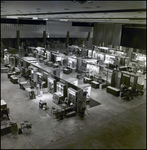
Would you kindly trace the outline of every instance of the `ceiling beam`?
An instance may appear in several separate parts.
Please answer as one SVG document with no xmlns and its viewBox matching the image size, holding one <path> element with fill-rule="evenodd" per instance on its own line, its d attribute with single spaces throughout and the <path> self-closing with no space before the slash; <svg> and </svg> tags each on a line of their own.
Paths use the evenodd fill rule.
<svg viewBox="0 0 147 150">
<path fill-rule="evenodd" d="M 87 14 L 96 13 L 117 13 L 132 12 L 146 12 L 146 9 L 124 9 L 122 10 L 110 10 L 96 11 L 97 10 L 93 11 L 79 11 L 65 12 L 57 12 L 51 13 L 53 12 L 47 13 L 36 13 L 22 14 L 15 14 L 1 15 L 2 16 L 16 16 L 14 15 L 19 16 L 30 15 L 28 16 L 35 15 L 48 15 L 63 14 L 78 14 L 89 13 Z"/>
</svg>

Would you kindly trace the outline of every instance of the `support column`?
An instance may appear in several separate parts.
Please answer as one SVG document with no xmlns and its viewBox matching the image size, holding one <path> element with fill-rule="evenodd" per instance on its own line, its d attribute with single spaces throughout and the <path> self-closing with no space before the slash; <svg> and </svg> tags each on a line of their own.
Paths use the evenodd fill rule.
<svg viewBox="0 0 147 150">
<path fill-rule="evenodd" d="M 67 31 L 66 42 L 66 48 L 69 44 L 69 31 Z"/>
<path fill-rule="evenodd" d="M 87 37 L 86 42 L 86 46 L 91 49 L 92 49 L 92 42 L 90 38 L 91 31 L 90 33 L 89 31 Z"/>
<path fill-rule="evenodd" d="M 128 51 L 127 57 L 129 57 L 129 63 L 132 59 L 132 56 L 133 48 L 129 48 Z"/>
<path fill-rule="evenodd" d="M 45 48 L 46 44 L 46 31 L 43 31 L 43 43 L 44 43 L 43 45 Z"/>
<path fill-rule="evenodd" d="M 88 32 L 87 39 L 88 42 L 90 38 L 90 33 L 92 32 Z"/>
<path fill-rule="evenodd" d="M 18 29 L 16 35 L 17 40 L 17 44 L 16 45 L 17 49 L 19 49 L 20 43 L 20 31 Z"/>
</svg>

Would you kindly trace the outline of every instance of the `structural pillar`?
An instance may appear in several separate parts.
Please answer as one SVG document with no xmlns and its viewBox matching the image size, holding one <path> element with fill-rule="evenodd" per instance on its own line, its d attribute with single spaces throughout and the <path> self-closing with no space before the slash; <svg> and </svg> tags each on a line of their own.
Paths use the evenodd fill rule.
<svg viewBox="0 0 147 150">
<path fill-rule="evenodd" d="M 17 44 L 16 45 L 17 49 L 19 49 L 20 43 L 20 31 L 18 29 L 16 35 L 17 40 Z"/>
<path fill-rule="evenodd" d="M 43 31 L 43 43 L 44 43 L 43 45 L 45 48 L 46 44 L 46 31 Z"/>
<path fill-rule="evenodd" d="M 129 57 L 129 63 L 132 59 L 132 56 L 133 48 L 129 48 L 128 51 L 127 57 Z"/>
<path fill-rule="evenodd" d="M 90 33 L 92 32 L 88 32 L 87 39 L 88 42 L 90 38 Z"/>
<path fill-rule="evenodd" d="M 69 44 L 69 31 L 67 31 L 66 42 L 66 48 Z"/>
</svg>

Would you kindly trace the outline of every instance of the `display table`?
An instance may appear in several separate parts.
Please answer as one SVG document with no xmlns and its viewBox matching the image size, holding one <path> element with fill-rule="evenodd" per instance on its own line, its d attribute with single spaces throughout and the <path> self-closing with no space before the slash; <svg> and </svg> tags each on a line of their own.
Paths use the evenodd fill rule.
<svg viewBox="0 0 147 150">
<path fill-rule="evenodd" d="M 54 63 L 53 66 L 53 68 L 58 68 L 60 66 L 56 63 Z"/>
<path fill-rule="evenodd" d="M 23 89 L 24 89 L 24 85 L 28 83 L 27 81 L 22 81 L 24 82 L 19 82 L 20 88 Z"/>
<path fill-rule="evenodd" d="M 44 58 L 43 60 L 43 58 L 39 58 L 39 62 L 42 63 L 43 63 Z"/>
<path fill-rule="evenodd" d="M 47 61 L 47 65 L 50 67 L 54 66 L 53 65 L 53 62 L 49 61 L 48 63 Z"/>
<path fill-rule="evenodd" d="M 61 99 L 62 101 L 63 99 L 63 95 L 59 92 L 55 92 L 53 95 L 53 102 L 56 102 L 54 103 L 59 104 Z"/>
<path fill-rule="evenodd" d="M 107 87 L 107 83 L 105 82 L 104 82 L 99 85 L 101 85 L 101 89 L 106 88 Z"/>
<path fill-rule="evenodd" d="M 72 72 L 72 70 L 67 68 L 64 68 L 63 71 L 63 73 L 68 74 Z"/>
<path fill-rule="evenodd" d="M 81 74 L 77 74 L 77 78 L 80 79 L 82 78 L 82 75 Z"/>
<path fill-rule="evenodd" d="M 48 59 L 45 59 L 44 62 L 45 65 L 47 65 L 49 61 Z"/>
<path fill-rule="evenodd" d="M 10 77 L 10 76 L 15 74 L 17 72 L 8 72 L 7 76 L 8 76 L 9 79 Z"/>
<path fill-rule="evenodd" d="M 121 66 L 120 68 L 119 66 L 119 71 L 127 71 L 127 67 L 125 66 Z"/>
<path fill-rule="evenodd" d="M 30 93 L 35 90 L 30 88 L 25 88 L 25 93 L 27 96 L 28 98 L 30 94 Z"/>
<path fill-rule="evenodd" d="M 17 84 L 18 82 L 18 78 L 13 76 L 14 75 L 10 76 L 10 80 L 13 84 Z"/>
<path fill-rule="evenodd" d="M 7 103 L 3 100 L 1 100 L 1 109 L 3 109 L 7 108 Z"/>
<path fill-rule="evenodd" d="M 120 94 L 120 90 L 117 88 L 111 86 L 107 86 L 107 92 L 110 93 L 115 96 L 119 96 Z"/>
<path fill-rule="evenodd" d="M 7 73 L 9 69 L 5 67 L 3 68 L 1 68 L 1 73 Z"/>
<path fill-rule="evenodd" d="M 88 83 L 91 84 L 92 79 L 85 77 L 84 76 L 83 81 L 84 83 Z"/>
<path fill-rule="evenodd" d="M 91 81 L 91 86 L 96 89 L 99 88 L 99 83 L 95 81 Z"/>
</svg>

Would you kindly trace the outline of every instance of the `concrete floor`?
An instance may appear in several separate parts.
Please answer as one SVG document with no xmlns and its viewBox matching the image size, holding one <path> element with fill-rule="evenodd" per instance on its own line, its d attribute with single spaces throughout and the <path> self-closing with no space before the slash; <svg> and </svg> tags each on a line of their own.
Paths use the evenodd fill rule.
<svg viewBox="0 0 147 150">
<path fill-rule="evenodd" d="M 28 120 L 32 125 L 32 129 L 24 129 L 23 134 L 8 134 L 1 137 L 1 148 L 4 149 L 146 149 L 146 91 L 143 96 L 137 96 L 132 100 L 128 101 L 112 95 L 106 92 L 106 89 L 92 89 L 91 93 L 91 97 L 102 104 L 88 109 L 87 108 L 85 118 L 81 119 L 81 118 L 77 116 L 69 118 L 65 118 L 62 120 L 56 120 L 46 111 L 39 109 L 39 101 L 40 97 L 35 98 L 37 99 L 30 100 L 26 95 L 24 90 L 20 89 L 18 84 L 12 84 L 7 77 L 7 73 L 1 73 L 1 99 L 4 99 L 10 109 L 10 115 L 13 121 L 16 121 L 18 125 L 25 120 Z M 52 95 L 48 93 L 41 97 L 42 100 L 46 100 L 49 106 L 49 108 L 52 100 Z M 62 78 L 63 76 L 66 78 L 76 77 L 75 74 L 64 75 L 61 71 Z"/>
</svg>

